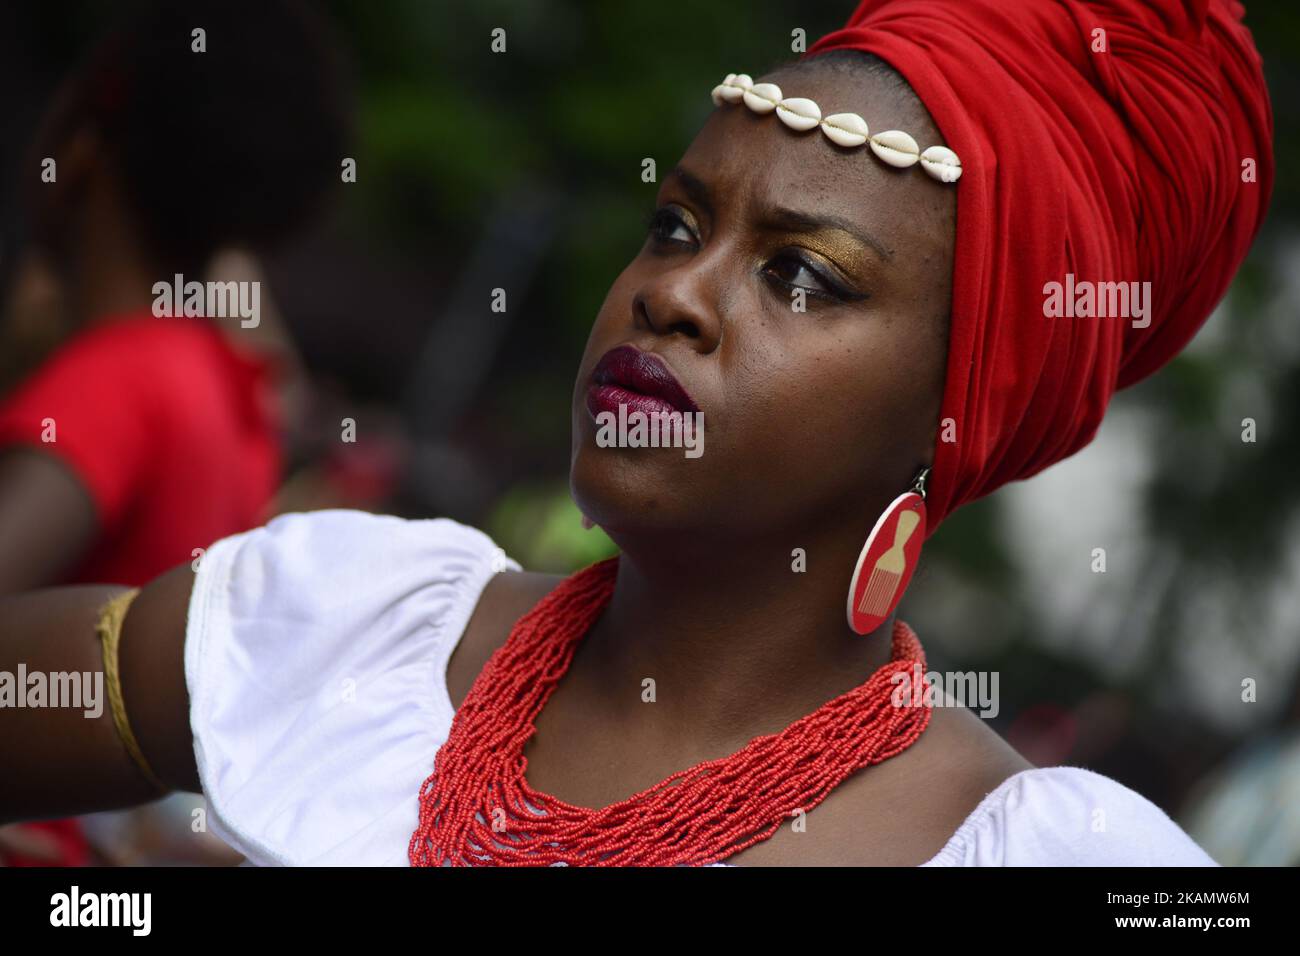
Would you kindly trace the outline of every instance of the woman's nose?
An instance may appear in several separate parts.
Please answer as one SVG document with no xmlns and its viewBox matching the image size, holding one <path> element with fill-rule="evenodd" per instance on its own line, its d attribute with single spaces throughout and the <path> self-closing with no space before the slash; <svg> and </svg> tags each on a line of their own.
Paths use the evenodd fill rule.
<svg viewBox="0 0 1300 956">
<path fill-rule="evenodd" d="M 634 321 L 661 336 L 680 335 L 690 340 L 692 347 L 704 354 L 716 348 L 721 336 L 721 323 L 717 307 L 719 299 L 698 256 L 690 262 L 664 272 L 647 281 L 634 296 L 632 304 Z"/>
</svg>

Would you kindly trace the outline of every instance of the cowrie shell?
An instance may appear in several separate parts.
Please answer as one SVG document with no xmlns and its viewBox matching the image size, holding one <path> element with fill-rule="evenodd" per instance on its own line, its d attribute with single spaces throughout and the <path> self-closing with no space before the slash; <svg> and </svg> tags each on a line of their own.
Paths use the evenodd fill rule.
<svg viewBox="0 0 1300 956">
<path fill-rule="evenodd" d="M 758 113 L 768 113 L 774 110 L 783 97 L 778 85 L 770 83 L 759 83 L 744 92 L 743 99 L 746 105 L 752 110 Z"/>
<path fill-rule="evenodd" d="M 806 98 L 784 98 L 778 104 L 776 110 L 778 118 L 787 126 L 798 131 L 805 131 L 810 130 L 818 126 L 821 120 L 821 111 L 815 102 Z"/>
<path fill-rule="evenodd" d="M 748 74 L 728 74 L 727 78 L 722 85 L 723 89 L 718 93 L 725 101 L 733 103 L 740 101 L 744 93 L 753 86 L 753 79 Z"/>
<path fill-rule="evenodd" d="M 858 115 L 854 113 L 838 113 L 825 117 L 821 122 L 821 127 L 826 136 L 839 146 L 854 147 L 859 146 L 866 142 L 869 132 L 867 123 Z"/>
<path fill-rule="evenodd" d="M 887 130 L 870 137 L 870 146 L 875 155 L 888 165 L 900 168 L 905 168 L 919 162 L 919 148 L 915 140 L 906 132 L 898 130 Z"/>
<path fill-rule="evenodd" d="M 961 176 L 962 170 L 959 158 L 952 150 L 946 147 L 937 145 L 929 147 L 920 154 L 920 161 L 923 168 L 932 178 L 944 182 L 954 182 Z"/>
<path fill-rule="evenodd" d="M 720 105 L 726 101 L 723 94 L 724 88 L 735 79 L 735 73 L 728 73 L 724 80 L 713 88 L 711 92 L 711 99 L 715 105 Z"/>
</svg>

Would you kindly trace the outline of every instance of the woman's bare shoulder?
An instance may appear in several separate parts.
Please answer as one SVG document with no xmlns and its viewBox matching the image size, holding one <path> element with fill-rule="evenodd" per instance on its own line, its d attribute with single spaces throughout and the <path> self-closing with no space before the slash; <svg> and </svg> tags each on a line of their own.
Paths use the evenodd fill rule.
<svg viewBox="0 0 1300 956">
<path fill-rule="evenodd" d="M 506 641 L 515 622 L 530 610 L 564 579 L 561 575 L 506 570 L 494 575 L 484 589 L 448 665 L 447 676 L 448 693 L 454 707 L 458 708 L 492 653 Z"/>
<path fill-rule="evenodd" d="M 772 837 L 726 860 L 734 865 L 916 866 L 930 859 L 944 847 L 984 798 L 1012 775 L 1033 767 L 976 714 L 955 702 L 947 706 L 934 706 L 927 729 L 911 747 L 890 759 L 857 772 L 839 784 L 809 816 L 804 831 L 797 833 L 786 827 Z"/>
</svg>

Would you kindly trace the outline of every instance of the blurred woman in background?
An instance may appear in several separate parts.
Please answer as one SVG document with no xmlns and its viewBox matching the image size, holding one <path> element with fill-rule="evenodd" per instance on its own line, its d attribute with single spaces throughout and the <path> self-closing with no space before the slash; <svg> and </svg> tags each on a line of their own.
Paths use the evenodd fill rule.
<svg viewBox="0 0 1300 956">
<path fill-rule="evenodd" d="M 213 541 L 266 520 L 282 471 L 280 391 L 289 385 L 294 355 L 286 337 L 277 334 L 273 303 L 257 272 L 212 272 L 215 255 L 241 249 L 245 261 L 297 233 L 320 208 L 331 183 L 337 183 L 350 125 L 343 75 L 322 21 L 302 2 L 205 1 L 141 3 L 62 86 L 22 167 L 32 240 L 16 285 L 56 288 L 72 335 L 0 401 L 0 595 L 55 584 L 110 580 L 142 584 L 176 563 L 191 560 Z M 231 281 L 259 291 L 257 316 L 195 317 L 174 304 L 174 318 L 155 314 L 155 283 L 171 285 L 178 274 L 184 282 Z M 83 862 L 70 820 L 47 825 L 71 841 L 66 862 Z"/>
</svg>

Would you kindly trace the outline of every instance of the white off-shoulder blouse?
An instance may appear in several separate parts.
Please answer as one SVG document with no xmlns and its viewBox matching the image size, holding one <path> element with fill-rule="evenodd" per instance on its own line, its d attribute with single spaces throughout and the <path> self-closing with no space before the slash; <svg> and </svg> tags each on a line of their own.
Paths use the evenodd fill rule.
<svg viewBox="0 0 1300 956">
<path fill-rule="evenodd" d="M 408 843 L 417 824 L 417 795 L 450 731 L 454 711 L 445 682 L 447 664 L 489 579 L 497 571 L 521 569 L 482 532 L 447 519 L 413 520 L 336 510 L 280 516 L 266 526 L 217 541 L 202 557 L 190 601 L 184 654 L 195 753 L 212 831 L 256 865 L 408 865 Z M 1066 865 L 1217 865 L 1169 816 L 1139 793 L 1081 766 L 1024 769 L 991 791 L 926 866 Z"/>
</svg>

